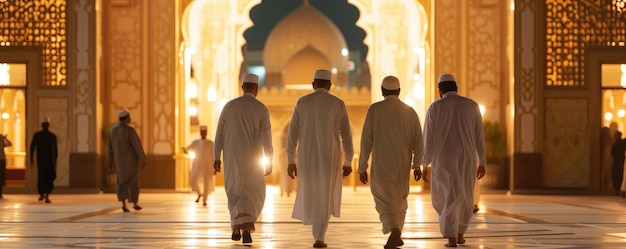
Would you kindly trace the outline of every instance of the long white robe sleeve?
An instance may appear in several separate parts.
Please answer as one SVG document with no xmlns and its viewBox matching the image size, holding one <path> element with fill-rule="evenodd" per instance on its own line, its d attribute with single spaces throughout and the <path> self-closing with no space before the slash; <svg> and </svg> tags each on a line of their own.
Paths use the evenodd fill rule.
<svg viewBox="0 0 626 249">
<path fill-rule="evenodd" d="M 383 226 L 382 230 L 385 234 L 396 228 L 402 230 L 408 205 L 407 200 L 409 192 L 410 171 L 412 167 L 419 167 L 423 153 L 422 130 L 418 116 L 412 107 L 405 104 L 396 96 L 386 96 L 385 100 L 372 104 L 368 110 L 363 128 L 361 140 L 361 151 L 358 172 L 363 174 L 367 170 L 370 151 L 372 155 L 372 164 L 370 177 L 371 191 L 374 197 L 376 208 Z"/>
<path fill-rule="evenodd" d="M 345 105 L 343 101 L 329 93 L 324 89 L 317 88 L 315 92 L 302 97 L 296 102 L 288 132 L 286 148 L 288 163 L 296 163 L 296 154 L 297 152 L 298 189 L 292 217 L 301 220 L 305 225 L 314 224 L 327 224 L 331 215 L 339 218 L 341 201 L 342 161 L 342 147 L 345 166 L 350 164 L 354 153 L 349 121 Z"/>
<path fill-rule="evenodd" d="M 424 157 L 422 161 L 424 166 L 432 164 L 431 185 L 432 205 L 439 215 L 440 230 L 444 237 L 455 237 L 466 232 L 473 213 L 473 192 L 476 179 L 476 165 L 485 165 L 486 161 L 484 133 L 482 125 L 482 118 L 477 104 L 473 100 L 460 96 L 455 92 L 448 92 L 440 99 L 432 103 L 427 112 L 424 127 Z"/>
<path fill-rule="evenodd" d="M 246 223 L 255 222 L 264 205 L 266 187 L 264 175 L 265 171 L 261 163 L 262 157 L 273 158 L 273 151 L 271 133 L 271 127 L 268 108 L 248 92 L 243 95 L 228 102 L 224 107 L 219 119 L 215 138 L 213 154 L 215 160 L 220 159 L 223 150 L 223 166 L 225 189 L 228 199 L 228 205 L 231 217 L 231 228 Z M 236 218 L 240 213 L 251 214 L 240 218 Z"/>
</svg>

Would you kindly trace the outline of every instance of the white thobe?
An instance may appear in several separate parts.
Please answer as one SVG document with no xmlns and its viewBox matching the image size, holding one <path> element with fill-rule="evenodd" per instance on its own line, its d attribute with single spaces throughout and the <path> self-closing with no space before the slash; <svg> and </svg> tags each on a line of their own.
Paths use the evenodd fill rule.
<svg viewBox="0 0 626 249">
<path fill-rule="evenodd" d="M 273 153 L 270 118 L 268 108 L 250 93 L 245 94 L 228 102 L 221 112 L 217 128 L 213 155 L 216 160 L 220 158 L 223 150 L 223 163 L 225 190 L 228 200 L 228 205 L 231 217 L 231 225 L 233 229 L 237 226 L 247 223 L 255 222 L 262 210 L 265 199 L 266 186 L 264 176 L 265 171 L 261 163 L 262 157 L 273 158 Z M 250 214 L 239 218 L 239 214 Z"/>
<path fill-rule="evenodd" d="M 344 101 L 328 93 L 327 89 L 317 88 L 314 92 L 301 97 L 297 100 L 289 127 L 286 147 L 288 164 L 296 163 L 296 147 L 298 157 L 297 166 L 298 188 L 292 217 L 301 220 L 304 225 L 317 224 L 327 224 L 331 215 L 339 218 L 340 214 L 342 183 L 342 166 L 341 162 L 343 145 L 344 165 L 350 165 L 354 153 L 349 120 Z"/>
<path fill-rule="evenodd" d="M 485 141 L 481 115 L 477 103 L 470 99 L 460 96 L 455 92 L 448 92 L 440 99 L 432 103 L 427 112 L 424 127 L 424 156 L 422 162 L 424 166 L 432 163 L 431 185 L 432 205 L 438 214 L 441 233 L 447 238 L 456 236 L 465 233 L 472 217 L 473 205 L 473 192 L 476 179 L 476 165 L 485 165 L 486 161 L 485 150 Z"/>
<path fill-rule="evenodd" d="M 361 154 L 359 160 L 358 174 L 365 173 L 368 167 L 368 161 L 371 151 L 372 155 L 372 167 L 370 171 L 370 177 L 371 191 L 374 197 L 376 208 L 383 226 L 382 230 L 385 234 L 394 229 L 402 230 L 408 205 L 407 200 L 409 192 L 409 184 L 412 166 L 419 168 L 423 154 L 423 145 L 421 125 L 417 114 L 412 107 L 405 104 L 395 95 L 387 95 L 384 100 L 373 104 L 368 109 L 363 128 L 361 139 Z"/>
<path fill-rule="evenodd" d="M 193 151 L 195 155 L 190 172 L 190 186 L 193 192 L 197 192 L 199 196 L 202 196 L 203 202 L 207 201 L 208 194 L 214 192 L 214 184 L 213 149 L 214 143 L 207 139 L 197 139 L 185 148 L 188 151 Z"/>
</svg>

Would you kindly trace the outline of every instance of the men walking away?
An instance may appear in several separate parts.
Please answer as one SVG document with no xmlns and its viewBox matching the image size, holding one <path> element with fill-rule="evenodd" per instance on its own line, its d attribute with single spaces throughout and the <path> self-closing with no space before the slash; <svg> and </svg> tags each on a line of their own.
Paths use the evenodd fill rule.
<svg viewBox="0 0 626 249">
<path fill-rule="evenodd" d="M 254 224 L 263 209 L 266 191 L 266 186 L 264 177 L 270 174 L 272 170 L 271 160 L 273 156 L 271 126 L 268 108 L 256 98 L 258 91 L 259 77 L 253 74 L 245 74 L 242 78 L 242 85 L 243 95 L 228 102 L 221 112 L 215 137 L 214 154 L 214 168 L 219 173 L 221 169 L 221 156 L 223 150 L 224 166 L 224 185 L 228 201 L 228 207 L 230 212 L 232 233 L 231 239 L 237 241 L 243 237 L 243 243 L 252 243 L 251 235 L 255 230 Z M 264 167 L 261 163 L 263 157 L 269 158 L 270 163 Z"/>
<path fill-rule="evenodd" d="M 440 98 L 431 104 L 427 112 L 424 127 L 424 156 L 422 162 L 425 167 L 432 163 L 432 182 L 431 187 L 432 203 L 439 216 L 440 230 L 444 237 L 449 239 L 445 247 L 455 247 L 459 244 L 465 244 L 464 233 L 466 232 L 473 213 L 473 193 L 476 180 L 484 177 L 486 160 L 485 149 L 485 141 L 481 115 L 478 104 L 473 100 L 458 95 L 456 82 L 452 74 L 444 74 L 440 76 L 438 85 Z M 425 171 L 425 181 L 429 174 Z"/>
<path fill-rule="evenodd" d="M 324 240 L 330 216 L 339 217 L 342 191 L 342 175 L 347 176 L 352 172 L 351 163 L 354 152 L 348 116 L 344 102 L 328 92 L 331 86 L 331 72 L 324 69 L 315 70 L 312 85 L 315 91 L 298 99 L 295 106 L 289 127 L 286 145 L 288 161 L 288 174 L 292 179 L 298 175 L 298 188 L 292 217 L 301 220 L 304 225 L 312 225 L 312 232 L 315 241 L 313 247 L 328 247 Z M 342 146 L 344 155 L 343 169 L 341 168 Z M 296 146 L 298 161 L 296 166 Z"/>
<path fill-rule="evenodd" d="M 38 175 L 37 186 L 39 196 L 39 201 L 45 200 L 45 203 L 51 203 L 49 196 L 54 188 L 54 181 L 56 178 L 56 162 L 58 155 L 57 142 L 57 138 L 55 134 L 49 131 L 50 124 L 50 120 L 48 117 L 44 117 L 41 121 L 42 130 L 35 133 L 32 139 L 30 147 L 30 157 L 31 167 L 34 163 L 33 157 L 36 150 Z"/>
<path fill-rule="evenodd" d="M 214 143 L 210 140 L 206 139 L 207 133 L 207 126 L 200 126 L 200 132 L 201 138 L 195 140 L 189 145 L 183 149 L 185 154 L 188 154 L 191 150 L 195 155 L 192 164 L 190 175 L 190 184 L 192 191 L 195 191 L 198 195 L 195 201 L 197 203 L 202 198 L 203 202 L 203 206 L 207 206 L 207 201 L 208 195 L 214 191 L 214 177 L 215 171 L 212 165 L 213 161 L 213 151 Z"/>
<path fill-rule="evenodd" d="M 373 104 L 368 109 L 363 128 L 361 139 L 361 153 L 358 170 L 361 182 L 365 184 L 369 181 L 367 171 L 370 152 L 372 153 L 371 184 L 371 191 L 374 197 L 376 208 L 383 226 L 382 230 L 384 234 L 391 233 L 384 248 L 393 249 L 404 244 L 401 239 L 401 235 L 408 206 L 407 199 L 409 192 L 410 171 L 413 167 L 414 178 L 417 182 L 421 177 L 421 171 L 420 167 L 423 154 L 422 130 L 418 116 L 414 109 L 404 103 L 398 98 L 400 91 L 400 82 L 395 76 L 387 76 L 382 80 L 381 89 L 384 100 Z"/>
<path fill-rule="evenodd" d="M 140 211 L 142 207 L 138 205 L 138 200 L 140 188 L 139 185 L 139 168 L 145 168 L 146 158 L 139 137 L 135 129 L 129 125 L 131 121 L 131 117 L 129 111 L 125 109 L 118 112 L 119 123 L 110 128 L 107 156 L 106 157 L 106 164 L 111 170 L 115 169 L 117 176 L 117 189 L 116 189 L 118 200 L 122 202 L 122 208 L 123 212 L 130 212 L 126 205 L 126 201 L 134 203 L 133 208 Z"/>
</svg>

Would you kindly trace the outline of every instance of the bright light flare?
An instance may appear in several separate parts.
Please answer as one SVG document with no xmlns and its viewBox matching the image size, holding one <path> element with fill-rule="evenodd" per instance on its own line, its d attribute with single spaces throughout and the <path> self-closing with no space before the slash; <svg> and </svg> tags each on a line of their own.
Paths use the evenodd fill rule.
<svg viewBox="0 0 626 249">
<path fill-rule="evenodd" d="M 264 168 L 266 168 L 270 163 L 270 161 L 268 157 L 264 156 L 263 156 L 260 161 L 260 165 Z"/>
<path fill-rule="evenodd" d="M 193 151 L 189 151 L 191 152 L 188 152 L 188 157 L 192 159 L 195 159 L 196 155 L 197 154 Z"/>
<path fill-rule="evenodd" d="M 486 112 L 486 107 L 484 105 L 480 104 L 479 107 L 481 115 L 484 115 Z"/>
</svg>

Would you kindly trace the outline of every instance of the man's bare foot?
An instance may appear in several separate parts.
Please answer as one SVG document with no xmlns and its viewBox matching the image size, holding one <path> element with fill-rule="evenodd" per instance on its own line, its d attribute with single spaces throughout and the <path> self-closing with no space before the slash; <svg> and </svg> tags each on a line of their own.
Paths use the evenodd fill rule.
<svg viewBox="0 0 626 249">
<path fill-rule="evenodd" d="M 458 234 L 457 239 L 457 244 L 464 244 L 466 242 L 464 238 L 464 235 L 462 234 Z"/>
<path fill-rule="evenodd" d="M 448 238 L 448 243 L 443 246 L 447 247 L 457 247 L 457 239 L 454 237 L 450 238 Z"/>
<path fill-rule="evenodd" d="M 136 204 L 132 207 L 136 210 L 141 210 L 144 209 L 140 206 Z"/>
</svg>

